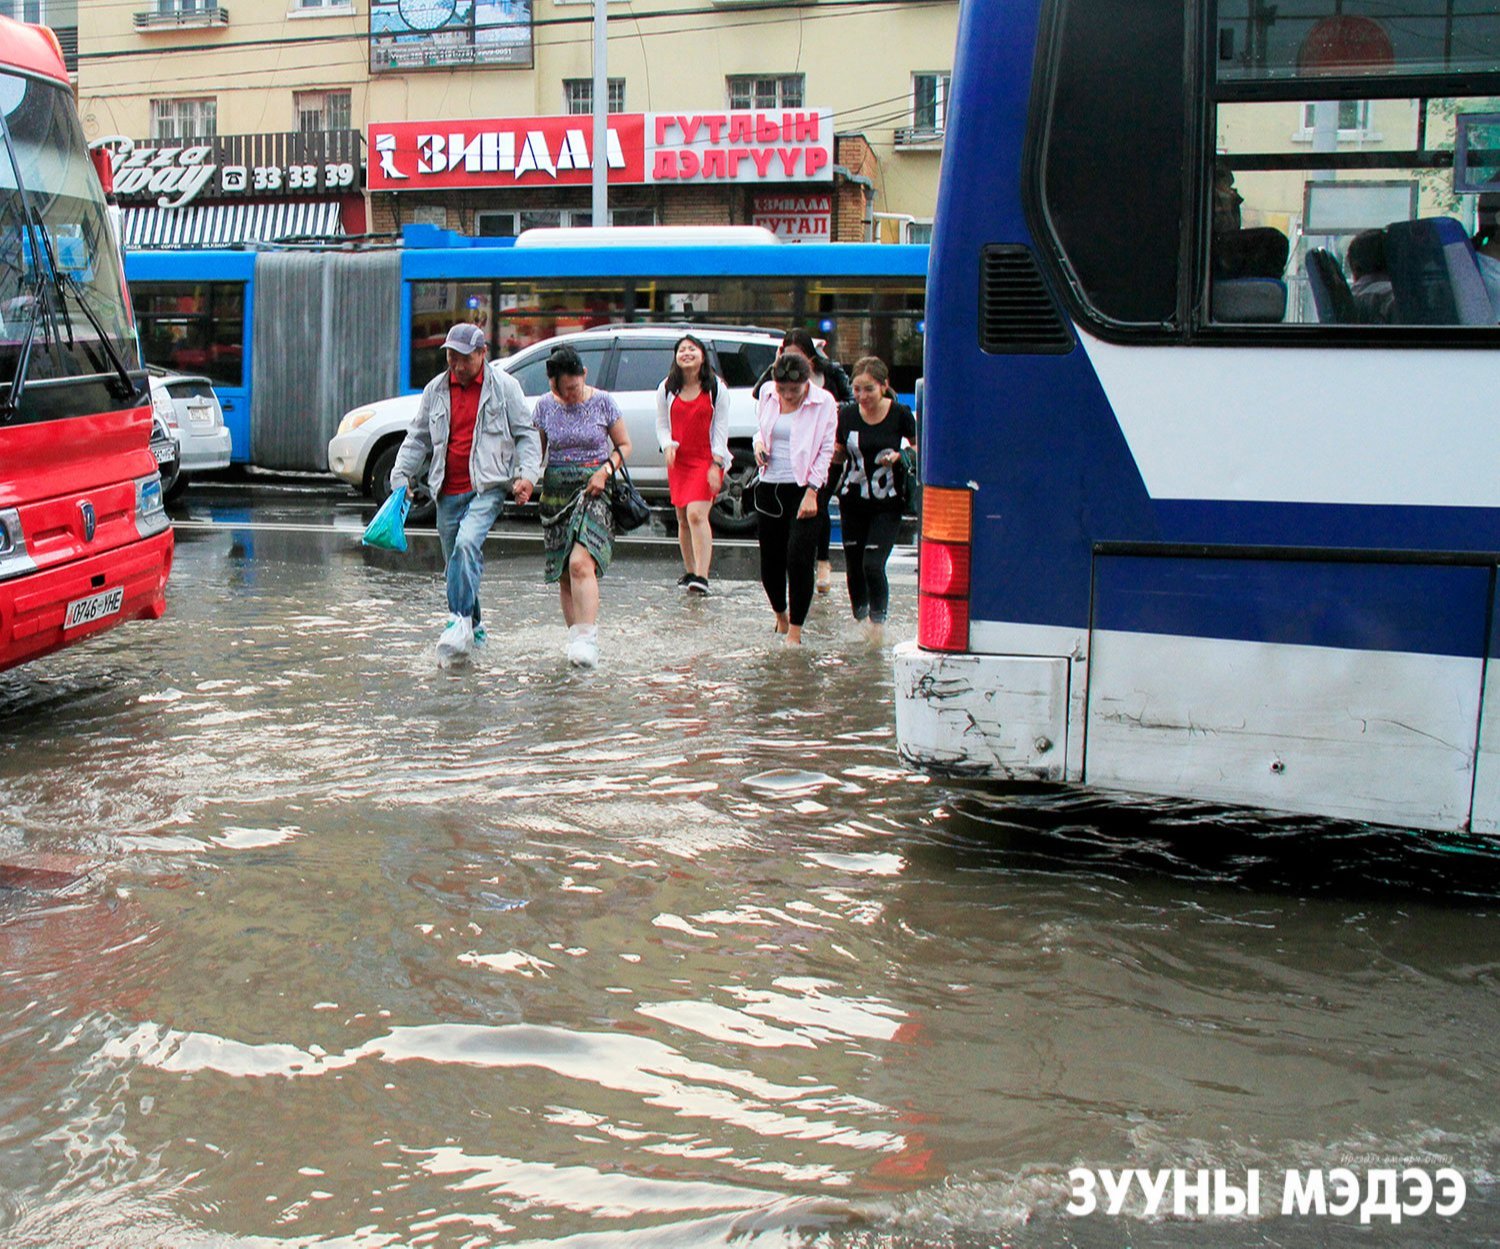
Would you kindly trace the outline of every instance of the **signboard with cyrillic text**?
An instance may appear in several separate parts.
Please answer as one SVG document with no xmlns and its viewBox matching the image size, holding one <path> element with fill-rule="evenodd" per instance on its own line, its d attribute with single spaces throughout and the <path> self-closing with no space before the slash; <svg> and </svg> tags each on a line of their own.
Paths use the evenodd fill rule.
<svg viewBox="0 0 1500 1249">
<path fill-rule="evenodd" d="M 769 230 L 785 241 L 798 242 L 804 241 L 827 242 L 831 239 L 832 195 L 826 192 L 809 195 L 791 194 L 758 194 L 754 196 L 752 224 Z"/>
<path fill-rule="evenodd" d="M 698 113 L 609 114 L 605 159 L 611 185 L 691 185 L 832 182 L 834 139 L 830 111 L 789 109 Z M 385 123 L 370 126 L 368 188 L 373 191 L 587 185 L 592 181 L 592 116 L 575 116 Z"/>
</svg>

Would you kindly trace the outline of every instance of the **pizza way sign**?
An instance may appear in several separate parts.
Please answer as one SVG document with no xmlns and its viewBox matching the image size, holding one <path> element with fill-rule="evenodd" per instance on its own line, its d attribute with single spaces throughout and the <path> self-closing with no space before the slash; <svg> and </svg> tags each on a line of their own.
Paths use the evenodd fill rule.
<svg viewBox="0 0 1500 1249">
<path fill-rule="evenodd" d="M 758 195 L 754 197 L 753 224 L 767 229 L 787 241 L 829 242 L 831 235 L 832 195 L 827 194 L 809 195 Z"/>
</svg>

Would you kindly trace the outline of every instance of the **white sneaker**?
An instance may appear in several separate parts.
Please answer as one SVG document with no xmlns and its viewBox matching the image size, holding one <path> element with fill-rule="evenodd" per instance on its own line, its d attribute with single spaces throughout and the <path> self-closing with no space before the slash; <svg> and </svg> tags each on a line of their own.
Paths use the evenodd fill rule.
<svg viewBox="0 0 1500 1249">
<path fill-rule="evenodd" d="M 575 625 L 570 628 L 570 639 L 567 651 L 568 661 L 575 666 L 592 669 L 598 665 L 597 626 Z"/>
<path fill-rule="evenodd" d="M 451 662 L 468 657 L 473 643 L 473 631 L 472 622 L 467 618 L 454 618 L 443 632 L 437 644 L 437 653 L 440 661 Z"/>
</svg>

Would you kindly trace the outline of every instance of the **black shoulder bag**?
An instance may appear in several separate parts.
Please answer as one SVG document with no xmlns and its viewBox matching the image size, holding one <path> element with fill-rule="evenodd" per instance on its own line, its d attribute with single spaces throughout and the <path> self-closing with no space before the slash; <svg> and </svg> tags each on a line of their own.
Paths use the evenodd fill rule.
<svg viewBox="0 0 1500 1249">
<path fill-rule="evenodd" d="M 643 525 L 649 520 L 650 510 L 644 499 L 633 483 L 622 459 L 617 469 L 610 477 L 609 489 L 610 495 L 609 505 L 615 528 L 620 532 L 629 532 Z"/>
</svg>

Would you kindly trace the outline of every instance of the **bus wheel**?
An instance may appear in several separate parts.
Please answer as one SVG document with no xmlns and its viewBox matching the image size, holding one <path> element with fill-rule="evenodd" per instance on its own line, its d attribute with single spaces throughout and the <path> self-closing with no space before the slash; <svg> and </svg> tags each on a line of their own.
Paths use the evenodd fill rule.
<svg viewBox="0 0 1500 1249">
<path fill-rule="evenodd" d="M 378 451 L 371 465 L 369 493 L 377 504 L 383 504 L 390 494 L 389 480 L 402 440 L 396 439 Z M 407 518 L 407 524 L 426 525 L 432 523 L 436 513 L 435 504 L 428 491 L 424 473 L 420 482 L 414 481 L 410 484 L 412 499 Z"/>
<path fill-rule="evenodd" d="M 735 449 L 731 466 L 723 487 L 710 512 L 710 521 L 714 531 L 728 537 L 747 536 L 756 532 L 757 522 L 753 501 L 753 487 L 759 477 L 753 457 L 749 451 Z"/>
</svg>

